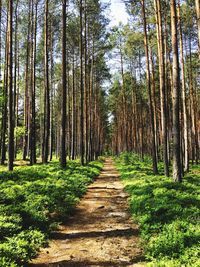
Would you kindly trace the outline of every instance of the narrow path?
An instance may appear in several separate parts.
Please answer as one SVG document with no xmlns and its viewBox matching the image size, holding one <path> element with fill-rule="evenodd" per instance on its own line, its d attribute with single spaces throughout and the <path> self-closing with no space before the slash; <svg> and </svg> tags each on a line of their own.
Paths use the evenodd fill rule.
<svg viewBox="0 0 200 267">
<path fill-rule="evenodd" d="M 104 167 L 100 175 L 89 187 L 87 193 L 78 206 L 74 215 L 63 225 L 59 231 L 54 233 L 48 248 L 42 250 L 38 258 L 32 261 L 31 266 L 44 266 L 59 267 L 64 266 L 68 267 L 93 266 L 106 266 L 110 267 L 131 266 L 141 266 L 139 262 L 142 258 L 142 252 L 139 246 L 138 227 L 132 223 L 128 210 L 127 195 L 123 190 L 123 186 L 119 179 L 119 174 L 116 170 L 111 159 L 107 159 L 105 163 Z"/>
</svg>

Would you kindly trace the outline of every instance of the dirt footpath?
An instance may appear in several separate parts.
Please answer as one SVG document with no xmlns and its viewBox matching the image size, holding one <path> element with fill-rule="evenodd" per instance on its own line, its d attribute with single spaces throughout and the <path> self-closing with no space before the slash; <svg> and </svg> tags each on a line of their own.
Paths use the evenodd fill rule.
<svg viewBox="0 0 200 267">
<path fill-rule="evenodd" d="M 72 266 L 76 267 L 85 266 L 106 266 L 110 267 L 133 266 L 143 266 L 140 262 L 142 259 L 142 251 L 139 244 L 138 229 L 137 225 L 132 223 L 128 210 L 127 195 L 123 190 L 123 186 L 119 179 L 119 174 L 113 164 L 112 160 L 108 159 L 105 163 L 104 167 L 99 177 L 95 179 L 94 183 L 89 186 L 87 193 L 76 209 L 75 213 L 65 224 L 61 226 L 58 232 L 53 233 L 52 239 L 49 244 L 49 247 L 42 250 L 38 258 L 34 260 L 29 266 L 48 266 L 55 267 Z"/>
</svg>

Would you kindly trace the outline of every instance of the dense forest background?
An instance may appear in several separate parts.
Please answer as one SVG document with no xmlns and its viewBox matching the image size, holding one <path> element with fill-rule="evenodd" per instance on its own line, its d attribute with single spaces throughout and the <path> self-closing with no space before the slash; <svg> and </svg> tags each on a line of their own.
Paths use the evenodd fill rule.
<svg viewBox="0 0 200 267">
<path fill-rule="evenodd" d="M 49 254 L 51 244 L 43 254 L 45 267 L 47 256 L 51 266 L 58 260 L 58 255 L 63 253 L 61 265 L 72 266 L 122 266 L 144 262 L 142 266 L 157 267 L 200 267 L 200 199 L 199 192 L 200 164 L 200 0 L 122 0 L 129 18 L 127 23 L 112 26 L 110 5 L 108 1 L 90 0 L 0 0 L 0 219 L 0 267 L 17 267 L 25 266 L 36 257 L 41 247 L 45 246 L 49 237 L 55 238 L 56 250 Z M 129 194 L 128 200 L 124 188 Z M 127 212 L 127 201 L 130 207 Z"/>
<path fill-rule="evenodd" d="M 80 157 L 82 164 L 93 160 L 105 152 L 116 154 L 125 151 L 134 151 L 143 157 L 146 153 L 152 156 L 154 173 L 158 173 L 157 166 L 158 161 L 164 160 L 165 174 L 169 177 L 169 167 L 173 157 L 174 164 L 173 173 L 175 180 L 181 181 L 183 172 L 189 170 L 189 162 L 199 162 L 200 132 L 199 51 L 199 1 L 125 1 L 126 7 L 130 16 L 128 24 L 109 28 L 108 10 L 109 5 L 99 1 L 66 1 L 30 0 L 0 1 L 0 62 L 0 76 L 1 144 L 0 148 L 1 164 L 5 164 L 7 157 L 9 170 L 13 169 L 14 158 L 29 159 L 32 166 L 39 157 L 44 164 L 52 160 L 53 155 L 60 158 L 61 166 L 66 167 L 66 157 L 73 159 Z M 110 57 L 117 61 L 114 72 L 109 69 Z"/>
</svg>

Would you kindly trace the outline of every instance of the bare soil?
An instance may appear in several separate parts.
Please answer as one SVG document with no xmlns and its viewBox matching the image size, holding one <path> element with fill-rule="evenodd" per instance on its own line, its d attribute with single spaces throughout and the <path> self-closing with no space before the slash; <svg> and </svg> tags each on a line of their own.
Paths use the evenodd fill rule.
<svg viewBox="0 0 200 267">
<path fill-rule="evenodd" d="M 74 214 L 63 224 L 57 232 L 54 232 L 48 248 L 42 249 L 40 254 L 36 259 L 32 260 L 29 266 L 36 267 L 48 266 L 55 267 L 61 267 L 104 266 L 112 267 L 131 266 L 143 266 L 141 262 L 143 258 L 138 235 L 138 226 L 132 222 L 128 207 L 127 201 L 128 195 L 124 192 L 122 183 L 120 181 L 119 174 L 113 164 L 112 160 L 108 159 L 105 163 L 104 167 L 99 177 L 95 179 L 94 183 L 90 185 L 86 194 L 77 207 Z"/>
</svg>

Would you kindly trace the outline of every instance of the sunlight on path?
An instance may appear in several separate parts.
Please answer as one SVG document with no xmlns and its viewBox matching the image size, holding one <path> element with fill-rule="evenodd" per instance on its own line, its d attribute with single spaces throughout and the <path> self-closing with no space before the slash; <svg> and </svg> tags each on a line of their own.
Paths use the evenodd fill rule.
<svg viewBox="0 0 200 267">
<path fill-rule="evenodd" d="M 48 248 L 42 250 L 40 256 L 32 262 L 29 266 L 51 266 L 55 267 L 68 266 L 107 266 L 111 267 L 130 266 L 143 266 L 140 262 L 142 259 L 142 251 L 139 246 L 138 227 L 132 223 L 128 210 L 127 199 L 127 195 L 123 190 L 123 186 L 119 179 L 119 175 L 109 158 L 105 163 L 103 170 L 97 179 L 89 187 L 87 193 L 76 209 L 75 214 L 67 220 L 65 224 L 61 226 L 59 231 L 52 234 L 52 239 Z"/>
</svg>

